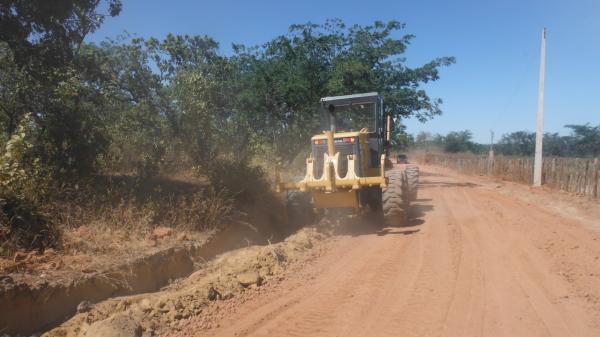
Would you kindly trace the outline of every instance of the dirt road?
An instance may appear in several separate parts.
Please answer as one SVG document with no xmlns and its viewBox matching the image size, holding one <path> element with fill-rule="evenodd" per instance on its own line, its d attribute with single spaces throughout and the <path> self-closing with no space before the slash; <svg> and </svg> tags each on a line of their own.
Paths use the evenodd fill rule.
<svg viewBox="0 0 600 337">
<path fill-rule="evenodd" d="M 421 184 L 413 221 L 407 227 L 378 229 L 370 225 L 351 226 L 345 234 L 336 239 L 325 254 L 284 281 L 277 288 L 234 307 L 218 323 L 219 328 L 199 330 L 197 321 L 191 320 L 175 336 L 246 336 L 600 336 L 600 234 L 589 227 L 595 225 L 569 216 L 554 207 L 536 203 L 539 198 L 526 187 L 510 186 L 488 180 L 460 176 L 438 169 L 422 168 Z M 521 193 L 528 198 L 515 197 Z"/>
</svg>

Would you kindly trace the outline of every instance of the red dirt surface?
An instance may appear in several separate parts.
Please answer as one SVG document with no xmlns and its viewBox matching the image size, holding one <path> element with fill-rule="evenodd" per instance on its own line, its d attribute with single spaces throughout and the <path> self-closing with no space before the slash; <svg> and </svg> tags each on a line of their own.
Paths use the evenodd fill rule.
<svg viewBox="0 0 600 337">
<path fill-rule="evenodd" d="M 350 227 L 315 258 L 289 269 L 281 279 L 228 300 L 213 303 L 199 315 L 180 322 L 168 336 L 565 336 L 600 336 L 600 233 L 598 229 L 600 204 L 545 190 L 533 190 L 525 186 L 476 177 L 461 176 L 439 168 L 421 167 L 421 183 L 412 221 L 406 227 L 377 229 L 371 224 Z"/>
</svg>

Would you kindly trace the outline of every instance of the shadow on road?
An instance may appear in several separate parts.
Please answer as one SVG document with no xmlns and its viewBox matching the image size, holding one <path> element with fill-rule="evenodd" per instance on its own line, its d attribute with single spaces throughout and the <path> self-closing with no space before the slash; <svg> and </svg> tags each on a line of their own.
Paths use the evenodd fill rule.
<svg viewBox="0 0 600 337">
<path fill-rule="evenodd" d="M 385 228 L 376 232 L 377 236 L 392 235 L 411 235 L 419 232 L 420 230 L 421 229 L 411 230 L 402 230 L 400 231 L 389 228 Z"/>
<path fill-rule="evenodd" d="M 428 212 L 432 211 L 434 206 L 430 204 L 416 203 L 412 205 L 409 211 L 409 221 L 407 225 L 414 225 L 413 222 L 423 221 L 421 218 Z"/>
<path fill-rule="evenodd" d="M 439 181 L 433 182 L 427 181 L 419 182 L 420 188 L 446 187 L 472 187 L 481 186 L 478 184 L 467 182 L 449 182 Z"/>
<path fill-rule="evenodd" d="M 422 199 L 416 199 L 411 205 L 409 210 L 408 219 L 404 222 L 395 226 L 383 226 L 384 219 L 381 213 L 368 212 L 364 214 L 352 216 L 347 216 L 336 219 L 339 223 L 335 231 L 336 235 L 350 235 L 354 236 L 363 235 L 370 235 L 375 234 L 379 236 L 390 235 L 410 235 L 418 233 L 420 231 L 419 227 L 425 223 L 424 217 L 426 213 L 433 210 L 432 199 Z"/>
</svg>

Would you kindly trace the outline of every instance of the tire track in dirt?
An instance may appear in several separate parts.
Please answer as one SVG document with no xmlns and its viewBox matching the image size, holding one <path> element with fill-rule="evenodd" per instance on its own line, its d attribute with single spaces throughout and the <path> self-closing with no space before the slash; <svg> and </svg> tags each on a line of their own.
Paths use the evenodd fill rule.
<svg viewBox="0 0 600 337">
<path fill-rule="evenodd" d="M 324 255 L 306 268 L 314 278 L 299 282 L 295 288 L 282 290 L 267 299 L 258 299 L 242 305 L 237 312 L 221 322 L 221 327 L 201 334 L 217 336 L 376 336 L 598 336 L 600 318 L 580 296 L 572 296 L 574 291 L 588 285 L 599 291 L 592 276 L 571 282 L 555 272 L 556 264 L 575 263 L 566 257 L 565 247 L 582 240 L 581 249 L 600 256 L 600 248 L 594 248 L 586 230 L 554 215 L 541 207 L 534 207 L 484 186 L 470 183 L 451 175 L 427 174 L 426 169 L 421 184 L 419 207 L 426 212 L 411 227 L 387 228 L 378 233 L 364 232 L 341 236 Z M 593 264 L 593 257 L 586 257 L 578 273 L 592 271 L 600 275 L 600 266 Z M 563 242 L 560 250 L 543 250 L 542 242 Z"/>
<path fill-rule="evenodd" d="M 371 234 L 373 238 L 385 244 L 375 244 L 369 240 L 360 240 L 364 249 L 356 246 L 347 247 L 353 254 L 338 254 L 335 264 L 341 267 L 334 270 L 327 270 L 319 276 L 320 282 L 312 285 L 294 294 L 296 299 L 293 303 L 285 302 L 277 307 L 272 313 L 261 317 L 265 313 L 258 313 L 259 320 L 253 321 L 254 317 L 250 317 L 248 326 L 237 332 L 241 335 L 281 334 L 288 335 L 327 334 L 328 327 L 332 321 L 339 321 L 341 325 L 363 315 L 365 310 L 370 306 L 372 298 L 376 297 L 380 289 L 379 284 L 385 271 L 394 265 L 398 265 L 397 261 L 390 261 L 383 257 L 394 256 L 389 254 L 389 245 L 384 243 L 392 238 L 381 238 Z M 288 322 L 284 331 L 280 331 L 280 322 Z M 396 249 L 402 250 L 402 245 Z M 356 278 L 361 278 L 358 283 Z"/>
<path fill-rule="evenodd" d="M 322 293 L 322 287 L 313 284 L 306 288 L 300 288 L 295 290 L 266 307 L 257 307 L 256 310 L 246 317 L 233 329 L 226 329 L 217 333 L 224 335 L 234 335 L 241 336 L 256 335 L 263 329 L 274 321 L 280 320 L 282 316 L 286 315 L 291 311 L 295 311 L 297 306 L 301 304 L 305 301 L 311 302 Z M 327 279 L 331 282 L 339 284 L 345 280 L 348 273 L 351 274 L 359 272 L 360 265 L 351 266 L 345 263 L 344 260 L 356 260 L 363 254 L 377 248 L 366 241 L 356 242 L 351 242 L 344 240 L 339 243 L 341 249 L 332 255 L 323 265 L 331 268 L 314 271 L 320 276 L 328 275 Z M 330 317 L 326 314 L 324 319 Z M 242 325 L 241 330 L 238 326 Z"/>
<path fill-rule="evenodd" d="M 459 219 L 454 213 L 451 207 L 446 206 L 456 204 L 451 198 L 457 194 L 440 193 L 440 197 L 444 200 L 445 209 L 448 214 L 448 218 L 457 223 L 461 233 L 462 241 L 461 257 L 452 299 L 441 328 L 441 336 L 479 336 L 483 335 L 483 327 L 485 319 L 485 294 L 484 290 L 485 280 L 485 276 L 481 271 L 481 261 L 475 241 L 477 239 L 465 224 L 471 223 L 475 218 L 469 214 L 465 214 L 466 218 Z"/>
<path fill-rule="evenodd" d="M 397 247 L 395 251 L 391 252 L 389 243 L 393 238 L 384 238 L 384 241 L 374 251 L 368 252 L 358 260 L 349 262 L 361 265 L 356 271 L 346 277 L 345 282 L 337 283 L 331 282 L 324 276 L 325 283 L 319 286 L 318 295 L 314 297 L 312 301 L 304 301 L 284 316 L 256 332 L 259 337 L 263 333 L 267 336 L 279 335 L 292 336 L 326 336 L 351 333 L 355 323 L 368 313 L 374 304 L 372 299 L 378 297 L 384 285 L 394 273 L 385 272 L 398 263 L 393 257 L 399 252 L 403 251 L 403 246 Z M 282 322 L 294 322 L 291 324 L 282 324 Z"/>
<path fill-rule="evenodd" d="M 501 272 L 498 279 L 491 278 L 487 286 L 499 288 L 510 283 L 511 287 L 497 293 L 504 294 L 502 301 L 508 296 L 513 299 L 501 307 L 507 309 L 516 302 L 522 302 L 518 316 L 511 316 L 514 311 L 501 313 L 507 320 L 502 326 L 513 327 L 506 333 L 518 335 L 522 334 L 546 336 L 558 336 L 591 335 L 592 331 L 581 331 L 585 326 L 578 317 L 573 315 L 557 304 L 556 300 L 563 291 L 550 288 L 553 284 L 548 280 L 553 276 L 548 273 L 544 262 L 531 244 L 530 240 L 526 240 L 521 233 L 517 233 L 502 219 L 474 205 L 482 199 L 492 200 L 496 204 L 495 195 L 476 190 L 466 194 L 464 189 L 461 194 L 464 202 L 477 219 L 471 224 L 470 228 L 476 233 L 484 258 L 489 259 L 485 266 L 495 265 Z M 525 212 L 512 204 L 511 211 L 513 222 L 517 218 L 523 222 L 539 223 L 539 219 L 535 219 L 536 212 L 529 207 Z"/>
<path fill-rule="evenodd" d="M 438 334 L 440 323 L 444 318 L 453 295 L 452 290 L 457 278 L 457 272 L 461 263 L 460 252 L 462 245 L 462 234 L 454 221 L 447 218 L 447 207 L 442 199 L 438 201 L 435 212 L 427 214 L 424 219 L 427 224 L 424 229 L 425 233 L 423 240 L 423 258 L 425 262 L 415 276 L 416 280 L 407 298 L 398 300 L 391 299 L 395 304 L 387 318 L 381 321 L 376 330 L 378 335 L 385 336 L 397 336 L 400 330 L 404 336 L 433 336 Z M 442 188 L 434 188 L 432 189 L 424 189 L 421 195 L 428 198 L 442 194 Z M 410 260 L 413 256 L 405 256 L 404 261 Z M 432 300 L 436 302 L 435 306 L 431 306 Z"/>
<path fill-rule="evenodd" d="M 482 293 L 480 298 L 484 298 L 483 314 L 481 323 L 484 336 L 538 335 L 532 332 L 532 326 L 539 322 L 531 318 L 531 311 L 526 300 L 521 292 L 515 292 L 519 287 L 514 281 L 511 269 L 505 265 L 506 252 L 499 248 L 495 240 L 491 240 L 481 232 L 488 230 L 489 223 L 482 219 L 479 209 L 472 207 L 470 201 L 463 188 L 463 191 L 456 191 L 450 196 L 453 205 L 462 205 L 455 213 L 457 218 L 467 235 L 471 237 L 475 252 L 481 261 L 480 266 L 480 271 L 484 278 Z M 462 319 L 463 312 L 462 308 L 457 307 L 454 311 L 456 319 Z M 513 331 L 514 326 L 524 327 L 525 331 Z M 464 334 L 468 336 L 478 336 L 477 331 L 473 331 L 473 334 Z M 453 335 L 453 330 L 447 330 L 446 335 Z"/>
<path fill-rule="evenodd" d="M 398 307 L 400 303 L 404 303 L 414 290 L 417 280 L 422 271 L 424 256 L 423 238 L 426 234 L 418 235 L 415 240 L 411 240 L 407 242 L 406 247 L 402 255 L 398 254 L 391 259 L 388 268 L 384 270 L 385 275 L 382 279 L 387 280 L 387 283 L 379 282 L 383 290 L 368 313 L 362 319 L 363 324 L 358 326 L 355 335 L 360 336 L 372 336 L 372 331 L 379 329 L 382 331 L 382 335 L 394 334 L 395 329 L 393 324 L 397 318 L 396 313 Z M 406 256 L 412 257 L 407 260 Z"/>
<path fill-rule="evenodd" d="M 560 301 L 561 296 L 569 293 L 569 287 L 556 274 L 552 273 L 552 261 L 543 255 L 534 240 L 548 235 L 547 226 L 553 225 L 555 231 L 563 219 L 554 215 L 550 215 L 530 205 L 525 205 L 521 202 L 487 192 L 481 191 L 482 197 L 492 200 L 492 206 L 499 210 L 503 217 L 494 217 L 487 213 L 480 212 L 482 219 L 491 224 L 486 234 L 498 241 L 502 234 L 506 237 L 505 242 L 513 242 L 508 248 L 504 242 L 504 247 L 513 251 L 504 259 L 510 266 L 520 287 L 531 305 L 548 330 L 548 335 L 559 336 L 586 336 L 597 335 L 598 331 L 592 331 L 584 319 L 588 315 L 579 308 Z M 573 242 L 582 242 L 566 228 L 560 228 L 561 233 L 572 238 Z M 473 208 L 473 196 L 469 196 L 469 203 Z M 534 226 L 521 226 L 520 223 L 535 224 Z M 513 224 L 512 228 L 506 225 Z"/>
</svg>

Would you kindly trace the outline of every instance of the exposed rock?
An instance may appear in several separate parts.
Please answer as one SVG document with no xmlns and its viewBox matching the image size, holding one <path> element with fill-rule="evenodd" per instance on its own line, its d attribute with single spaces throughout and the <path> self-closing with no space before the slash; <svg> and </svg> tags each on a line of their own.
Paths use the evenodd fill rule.
<svg viewBox="0 0 600 337">
<path fill-rule="evenodd" d="M 88 312 L 93 306 L 93 304 L 89 301 L 85 300 L 81 302 L 80 302 L 78 306 L 77 307 L 77 313 L 81 313 Z"/>
<path fill-rule="evenodd" d="M 211 301 L 214 301 L 219 299 L 222 297 L 220 293 L 213 287 L 211 286 L 208 290 L 207 299 Z"/>
<path fill-rule="evenodd" d="M 149 299 L 145 298 L 140 301 L 139 306 L 144 310 L 148 310 L 152 308 L 152 305 Z"/>
<path fill-rule="evenodd" d="M 87 330 L 85 336 L 88 337 L 140 337 L 142 334 L 142 328 L 136 321 L 131 318 L 124 315 L 115 315 L 104 320 L 93 323 Z"/>
<path fill-rule="evenodd" d="M 248 287 L 255 284 L 259 286 L 262 282 L 262 279 L 258 272 L 252 271 L 249 272 L 243 273 L 236 276 L 240 284 L 245 287 Z"/>
</svg>

